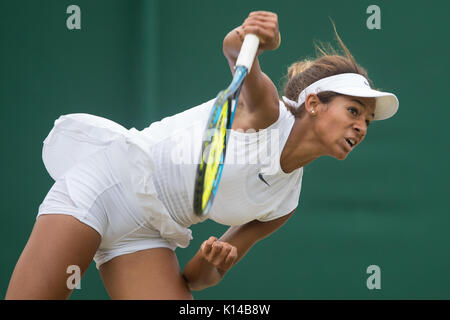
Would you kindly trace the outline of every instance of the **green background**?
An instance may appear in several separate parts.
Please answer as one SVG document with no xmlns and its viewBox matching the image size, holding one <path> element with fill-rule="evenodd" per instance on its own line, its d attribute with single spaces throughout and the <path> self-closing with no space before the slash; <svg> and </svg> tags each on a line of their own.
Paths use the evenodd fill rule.
<svg viewBox="0 0 450 320">
<path fill-rule="evenodd" d="M 194 293 L 195 299 L 450 299 L 450 218 L 448 206 L 449 148 L 447 127 L 450 115 L 447 99 L 450 47 L 447 22 L 450 4 L 443 1 L 309 1 L 167 0 L 161 1 L 89 0 L 1 0 L 0 5 L 0 90 L 2 170 L 0 230 L 0 296 L 4 297 L 12 271 L 32 229 L 39 206 L 53 183 L 41 160 L 42 142 L 52 127 L 54 120 L 63 114 L 84 112 L 106 117 L 130 128 L 144 129 L 152 122 L 202 103 L 215 96 L 231 79 L 228 64 L 222 53 L 222 40 L 229 31 L 244 21 L 251 10 L 266 10 L 278 13 L 283 42 L 279 50 L 264 53 L 260 59 L 262 68 L 280 89 L 288 66 L 296 60 L 314 56 L 313 40 L 334 42 L 334 36 L 329 17 L 333 19 L 343 40 L 378 88 L 394 92 L 400 100 L 400 111 L 390 120 L 373 123 L 364 143 L 343 162 L 328 157 L 319 159 L 305 168 L 300 203 L 295 215 L 280 230 L 258 244 L 229 272 L 218 286 Z M 176 250 L 181 268 L 192 257 L 201 243 L 211 235 L 219 236 L 227 228 L 209 221 L 192 227 L 194 239 L 188 248 Z M 70 299 L 109 299 L 93 263 Z M 81 9 L 81 30 L 68 30 L 66 7 L 76 3 Z M 373 3 L 381 8 L 381 30 L 368 30 L 366 8 Z M 377 264 L 381 269 L 381 290 L 368 290 L 366 268 Z"/>
</svg>

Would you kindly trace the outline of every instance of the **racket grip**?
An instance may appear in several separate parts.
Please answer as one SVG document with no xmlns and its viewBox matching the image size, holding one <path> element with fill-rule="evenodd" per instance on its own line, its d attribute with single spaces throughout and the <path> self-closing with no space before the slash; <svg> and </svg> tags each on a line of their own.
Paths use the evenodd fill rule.
<svg viewBox="0 0 450 320">
<path fill-rule="evenodd" d="M 247 34 L 244 39 L 239 55 L 237 59 L 236 66 L 243 66 L 247 68 L 249 74 L 253 63 L 259 46 L 259 39 L 256 35 L 252 34 Z"/>
</svg>

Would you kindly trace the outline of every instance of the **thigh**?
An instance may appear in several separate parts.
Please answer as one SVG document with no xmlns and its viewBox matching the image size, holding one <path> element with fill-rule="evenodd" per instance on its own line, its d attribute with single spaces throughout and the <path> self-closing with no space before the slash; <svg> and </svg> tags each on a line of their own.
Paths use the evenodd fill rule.
<svg viewBox="0 0 450 320">
<path fill-rule="evenodd" d="M 149 299 L 164 299 L 168 300 L 183 299 L 193 299 L 180 270 L 177 258 L 173 250 L 166 248 L 153 248 L 119 256 L 105 263 L 100 266 L 100 273 L 106 289 L 112 299 L 134 299 L 138 300 Z"/>
<path fill-rule="evenodd" d="M 92 228 L 71 216 L 65 215 L 52 214 L 39 216 L 35 224 L 29 239 L 17 263 L 12 275 L 5 299 L 65 299 L 69 297 L 71 292 L 67 285 L 68 277 L 72 274 L 68 273 L 68 266 L 78 266 L 82 274 L 86 271 L 101 241 L 101 235 Z"/>
</svg>

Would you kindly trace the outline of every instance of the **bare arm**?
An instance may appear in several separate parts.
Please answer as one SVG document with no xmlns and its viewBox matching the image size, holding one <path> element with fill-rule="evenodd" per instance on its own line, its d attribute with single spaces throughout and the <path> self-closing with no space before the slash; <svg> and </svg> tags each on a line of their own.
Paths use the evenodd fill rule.
<svg viewBox="0 0 450 320">
<path fill-rule="evenodd" d="M 273 50 L 277 48 L 279 43 L 278 16 L 274 13 L 261 11 L 251 13 L 242 25 L 229 32 L 223 42 L 223 52 L 228 61 L 231 70 L 233 74 L 236 62 L 245 34 L 250 33 L 256 34 L 260 39 L 260 44 L 259 49 L 251 70 L 247 76 L 241 91 L 239 108 L 236 113 L 233 129 L 241 128 L 245 130 L 251 128 L 257 130 L 266 128 L 277 120 L 279 112 L 279 99 L 276 87 L 267 75 L 262 72 L 259 62 L 258 57 L 264 50 Z"/>
<path fill-rule="evenodd" d="M 190 289 L 198 291 L 218 284 L 222 279 L 226 272 L 232 268 L 248 251 L 257 242 L 265 238 L 278 229 L 293 215 L 295 210 L 289 214 L 274 220 L 266 222 L 262 222 L 255 220 L 241 226 L 230 227 L 222 236 L 219 240 L 215 237 L 211 237 L 203 243 L 194 257 L 189 261 L 184 270 L 184 276 Z"/>
</svg>

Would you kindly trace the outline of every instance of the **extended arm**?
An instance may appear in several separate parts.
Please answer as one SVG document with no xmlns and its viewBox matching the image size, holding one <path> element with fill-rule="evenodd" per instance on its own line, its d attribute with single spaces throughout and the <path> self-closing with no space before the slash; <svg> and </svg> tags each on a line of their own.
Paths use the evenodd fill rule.
<svg viewBox="0 0 450 320">
<path fill-rule="evenodd" d="M 191 290 L 201 290 L 216 285 L 220 282 L 227 271 L 231 269 L 248 251 L 254 244 L 270 235 L 284 224 L 294 212 L 295 210 L 289 214 L 274 220 L 266 222 L 262 222 L 255 220 L 243 225 L 231 227 L 225 232 L 219 240 L 215 237 L 211 237 L 203 243 L 194 257 L 189 261 L 184 270 L 184 276 Z"/>
<path fill-rule="evenodd" d="M 235 118 L 234 129 L 240 128 L 245 130 L 249 129 L 253 129 L 257 130 L 266 128 L 277 120 L 279 111 L 279 99 L 277 90 L 274 84 L 266 74 L 262 72 L 258 59 L 258 56 L 265 50 L 273 50 L 277 48 L 279 44 L 279 39 L 278 18 L 276 14 L 270 12 L 260 11 L 251 13 L 242 25 L 234 29 L 228 33 L 223 42 L 223 52 L 228 61 L 231 70 L 233 74 L 236 62 L 245 34 L 250 33 L 257 35 L 260 39 L 260 44 L 259 49 L 251 70 L 244 82 L 241 92 L 239 109 L 237 109 Z"/>
</svg>

